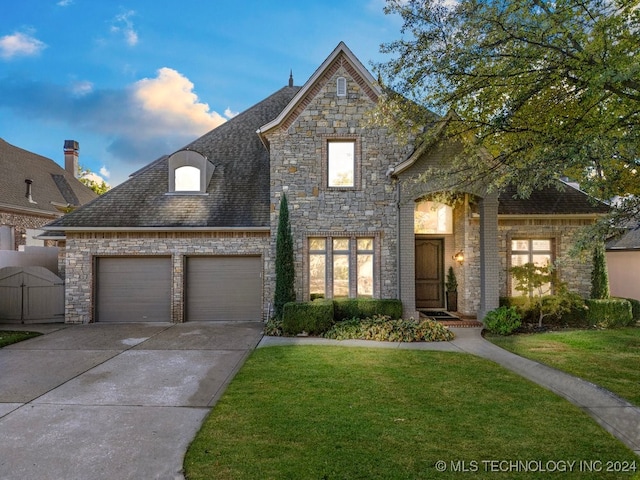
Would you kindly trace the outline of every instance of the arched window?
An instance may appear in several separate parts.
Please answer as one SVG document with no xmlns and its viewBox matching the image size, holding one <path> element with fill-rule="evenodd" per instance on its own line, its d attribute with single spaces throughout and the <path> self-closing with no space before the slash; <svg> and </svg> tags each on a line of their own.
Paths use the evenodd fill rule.
<svg viewBox="0 0 640 480">
<path fill-rule="evenodd" d="M 174 170 L 175 178 L 175 192 L 185 192 L 200 191 L 201 185 L 201 173 L 199 168 L 191 166 L 182 166 Z"/>
<path fill-rule="evenodd" d="M 414 217 L 414 230 L 416 234 L 453 234 L 453 209 L 448 205 L 436 202 L 428 201 L 416 202 Z"/>
</svg>

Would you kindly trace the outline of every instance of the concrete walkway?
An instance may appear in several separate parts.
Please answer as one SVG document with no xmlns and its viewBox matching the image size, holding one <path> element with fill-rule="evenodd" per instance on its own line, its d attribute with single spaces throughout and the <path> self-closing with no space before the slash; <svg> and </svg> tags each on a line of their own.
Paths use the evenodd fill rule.
<svg viewBox="0 0 640 480">
<path fill-rule="evenodd" d="M 1 325 L 4 330 L 36 330 L 47 334 L 0 349 L 0 478 L 4 480 L 24 480 L 183 479 L 182 469 L 185 452 L 211 408 L 261 337 L 263 324 L 256 322 L 223 324 L 199 323 L 97 324 L 69 326 L 63 324 L 45 325 Z"/>
<path fill-rule="evenodd" d="M 282 337 L 263 337 L 258 347 L 293 344 L 318 344 L 386 348 L 432 350 L 470 353 L 492 361 L 561 396 L 582 409 L 592 417 L 604 428 L 640 456 L 640 409 L 603 388 L 581 379 L 509 352 L 485 340 L 481 335 L 482 328 L 451 328 L 457 338 L 449 342 L 411 343 L 399 343 L 356 340 L 346 340 L 340 341 L 307 337 L 286 338 Z"/>
</svg>

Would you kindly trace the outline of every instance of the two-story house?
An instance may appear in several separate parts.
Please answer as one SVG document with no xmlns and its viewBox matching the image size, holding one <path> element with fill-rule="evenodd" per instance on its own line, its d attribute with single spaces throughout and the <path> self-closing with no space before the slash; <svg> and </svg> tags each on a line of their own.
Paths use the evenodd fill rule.
<svg viewBox="0 0 640 480">
<path fill-rule="evenodd" d="M 571 288 L 587 295 L 591 265 L 568 255 L 575 231 L 604 212 L 604 205 L 594 206 L 585 194 L 568 186 L 564 191 L 546 188 L 525 201 L 513 198 L 513 193 L 487 194 L 481 187 L 460 192 L 454 205 L 437 204 L 430 196 L 441 187 L 413 179 L 427 168 L 447 161 L 455 151 L 455 145 L 426 147 L 399 141 L 386 128 L 373 125 L 368 115 L 383 94 L 372 76 L 345 44 L 341 42 L 301 88 L 290 84 L 244 112 L 171 155 L 156 160 L 94 202 L 50 224 L 47 228 L 66 232 L 66 322 L 87 322 L 260 320 L 269 317 L 275 286 L 275 248 L 279 206 L 283 193 L 287 196 L 294 242 L 297 298 L 301 301 L 319 297 L 401 298 L 405 316 L 417 316 L 420 309 L 447 309 L 444 293 L 445 272 L 452 266 L 459 281 L 459 312 L 480 318 L 498 305 L 500 295 L 509 295 L 513 287 L 508 271 L 511 265 L 534 261 L 554 261 Z"/>
</svg>

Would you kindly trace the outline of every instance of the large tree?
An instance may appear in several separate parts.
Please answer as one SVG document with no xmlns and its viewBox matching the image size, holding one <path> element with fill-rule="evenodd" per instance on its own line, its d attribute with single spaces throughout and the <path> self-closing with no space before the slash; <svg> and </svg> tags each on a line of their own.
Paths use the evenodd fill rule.
<svg viewBox="0 0 640 480">
<path fill-rule="evenodd" d="M 496 188 L 512 183 L 517 185 L 522 196 L 565 175 L 579 181 L 586 190 L 601 199 L 608 199 L 616 195 L 640 195 L 640 0 L 422 0 L 387 0 L 386 13 L 398 13 L 404 21 L 401 39 L 381 46 L 393 59 L 378 66 L 381 80 L 397 95 L 389 95 L 383 108 L 393 112 L 392 119 L 419 125 L 424 119 L 416 119 L 416 105 L 427 108 L 440 115 L 438 122 L 446 122 L 445 135 L 462 139 L 469 148 L 452 163 L 448 177 L 462 183 L 486 179 Z M 489 155 L 473 155 L 477 144 L 484 146 Z"/>
</svg>

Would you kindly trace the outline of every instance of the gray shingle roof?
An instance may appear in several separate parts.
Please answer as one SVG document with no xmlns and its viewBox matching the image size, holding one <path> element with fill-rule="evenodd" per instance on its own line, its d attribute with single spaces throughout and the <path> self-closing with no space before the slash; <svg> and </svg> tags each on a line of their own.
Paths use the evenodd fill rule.
<svg viewBox="0 0 640 480">
<path fill-rule="evenodd" d="M 516 198 L 516 186 L 510 186 L 499 195 L 499 214 L 506 215 L 558 215 L 605 214 L 609 212 L 609 207 L 605 204 L 596 200 L 585 193 L 563 182 L 559 182 L 564 187 L 560 190 L 554 186 L 549 186 L 532 192 L 528 199 Z"/>
<path fill-rule="evenodd" d="M 96 194 L 90 189 L 77 180 L 73 175 L 65 170 L 52 160 L 12 145 L 0 138 L 0 203 L 7 207 L 40 211 L 45 215 L 62 213 L 50 202 L 63 205 L 71 204 L 76 206 L 84 204 L 96 198 Z M 32 198 L 36 203 L 31 203 L 26 197 L 26 188 L 25 179 L 32 179 Z"/>
<path fill-rule="evenodd" d="M 634 227 L 629 229 L 623 234 L 608 241 L 606 245 L 606 250 L 640 250 L 640 223 Z"/>
<path fill-rule="evenodd" d="M 270 173 L 269 154 L 256 132 L 259 127 L 272 120 L 282 111 L 298 91 L 300 87 L 284 87 L 269 97 L 184 147 L 203 154 L 216 166 L 207 190 L 208 195 L 168 195 L 168 156 L 162 157 L 137 172 L 126 181 L 100 197 L 96 201 L 49 224 L 49 228 L 123 228 L 158 227 L 169 228 L 192 227 L 269 227 L 269 203 Z"/>
</svg>

